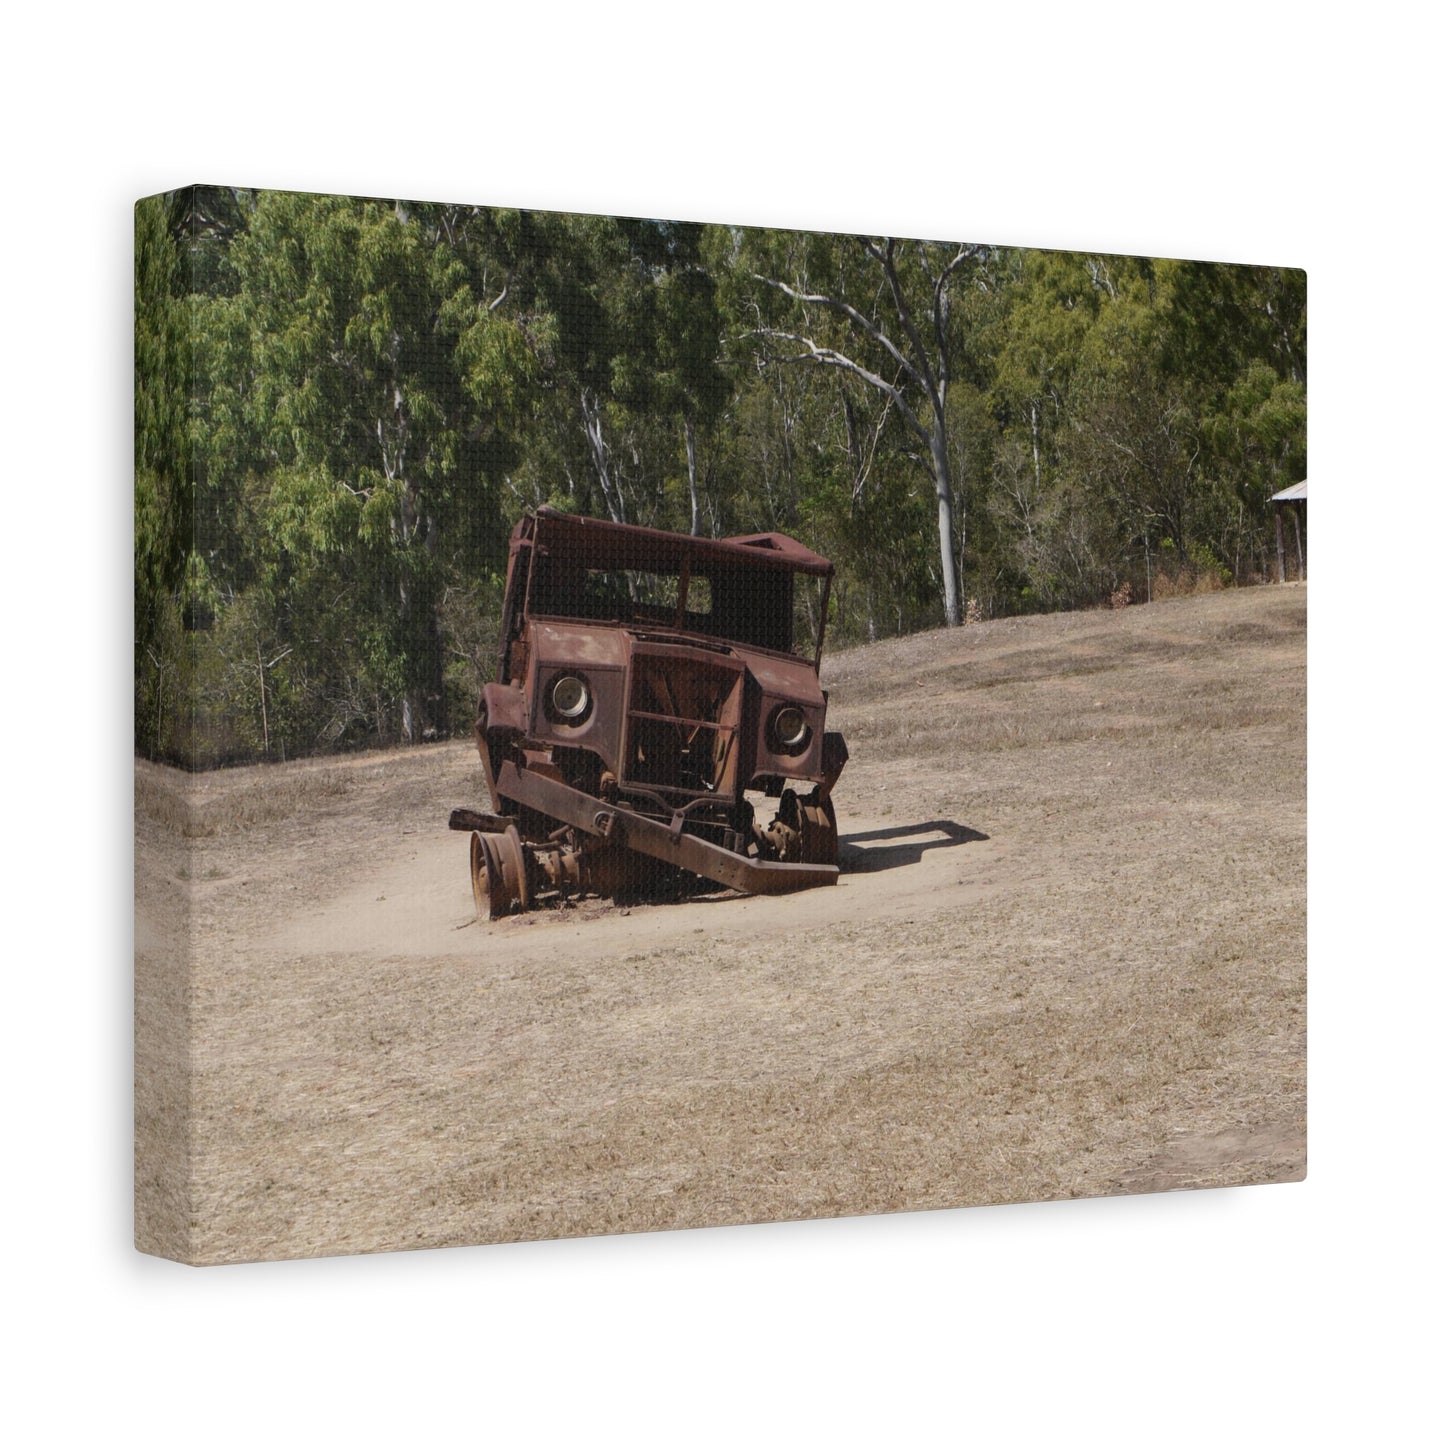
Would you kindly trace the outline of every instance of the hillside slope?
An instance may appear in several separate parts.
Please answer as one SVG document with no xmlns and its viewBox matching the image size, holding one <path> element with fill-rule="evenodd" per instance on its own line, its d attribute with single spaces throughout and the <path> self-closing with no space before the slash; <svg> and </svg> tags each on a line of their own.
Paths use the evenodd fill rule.
<svg viewBox="0 0 1445 1445">
<path fill-rule="evenodd" d="M 473 920 L 465 836 L 444 829 L 449 807 L 479 802 L 478 762 L 464 744 L 202 776 L 189 848 L 173 838 L 175 773 L 137 765 L 137 1057 L 162 1061 L 183 1038 L 182 924 L 189 909 L 197 969 L 190 990 L 191 1090 L 158 1066 L 137 1086 L 138 1210 L 141 1242 L 213 1261 L 737 1222 L 1300 1178 L 1305 1164 L 1305 588 L 1297 585 L 1251 589 L 1121 610 L 1001 621 L 856 648 L 824 662 L 833 723 L 847 734 L 852 756 L 836 793 L 845 871 L 838 887 L 782 899 L 721 897 L 621 908 L 601 902 L 482 925 Z M 186 1115 L 192 1131 L 190 1183 L 179 1200 L 150 1160 L 177 1160 Z"/>
</svg>

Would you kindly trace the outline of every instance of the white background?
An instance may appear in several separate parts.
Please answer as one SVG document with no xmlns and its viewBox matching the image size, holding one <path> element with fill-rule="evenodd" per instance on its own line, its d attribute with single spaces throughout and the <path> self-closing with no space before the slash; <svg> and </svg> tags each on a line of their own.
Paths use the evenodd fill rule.
<svg viewBox="0 0 1445 1445">
<path fill-rule="evenodd" d="M 1403 1434 L 1438 1368 L 1437 1129 L 1439 786 L 1434 569 L 1441 519 L 1438 38 L 1408 5 L 1281 13 L 1266 4 L 874 7 L 733 3 L 687 19 L 665 4 L 441 9 L 355 4 L 335 25 L 259 0 L 224 7 L 168 6 L 7 20 L 4 105 L 4 599 L 7 622 L 5 1018 L 7 1419 L 22 1438 L 263 1439 L 514 1438 L 1241 1439 Z M 1290 264 L 1309 269 L 1311 320 L 1311 1177 L 1300 1186 L 194 1271 L 130 1252 L 130 206 L 138 196 L 195 180 Z"/>
</svg>

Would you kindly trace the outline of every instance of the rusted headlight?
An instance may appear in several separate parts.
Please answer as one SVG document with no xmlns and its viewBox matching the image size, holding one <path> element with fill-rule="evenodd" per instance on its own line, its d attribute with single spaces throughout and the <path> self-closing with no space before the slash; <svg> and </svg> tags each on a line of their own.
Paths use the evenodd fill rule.
<svg viewBox="0 0 1445 1445">
<path fill-rule="evenodd" d="M 591 701 L 590 689 L 582 677 L 572 674 L 566 674 L 556 680 L 552 687 L 550 697 L 552 709 L 556 716 L 565 721 L 574 722 L 582 718 L 587 711 Z"/>
<path fill-rule="evenodd" d="M 808 739 L 809 729 L 803 710 L 795 706 L 784 706 L 775 712 L 772 719 L 771 729 L 774 746 L 780 751 L 791 752 L 801 749 Z"/>
</svg>

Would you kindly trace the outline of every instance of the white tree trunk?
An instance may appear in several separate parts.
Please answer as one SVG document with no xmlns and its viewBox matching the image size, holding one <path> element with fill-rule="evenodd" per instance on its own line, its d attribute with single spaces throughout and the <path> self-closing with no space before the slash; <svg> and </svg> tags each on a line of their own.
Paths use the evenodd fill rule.
<svg viewBox="0 0 1445 1445">
<path fill-rule="evenodd" d="M 957 558 L 954 542 L 953 493 L 951 474 L 947 453 L 947 440 L 940 424 L 936 425 L 929 441 L 936 488 L 941 571 L 943 582 L 945 622 L 949 627 L 959 625 L 962 614 Z"/>
<path fill-rule="evenodd" d="M 689 412 L 684 418 L 685 441 L 691 509 L 691 535 L 696 536 L 700 535 L 700 511 L 697 478 L 695 429 L 692 417 Z"/>
<path fill-rule="evenodd" d="M 881 247 L 864 240 L 865 250 L 879 266 L 888 282 L 900 328 L 899 341 L 880 323 L 843 298 L 801 290 L 777 280 L 755 274 L 757 280 L 784 293 L 805 308 L 811 305 L 825 306 L 847 318 L 858 335 L 868 338 L 890 356 L 897 369 L 893 381 L 831 346 L 821 345 L 808 335 L 775 328 L 762 328 L 758 333 L 805 348 L 786 360 L 834 367 L 855 376 L 889 398 L 913 433 L 927 444 L 938 506 L 938 535 L 946 625 L 957 626 L 962 621 L 961 553 L 954 545 L 954 494 L 947 444 L 946 400 L 949 382 L 949 285 L 955 270 L 979 249 L 968 245 L 959 246 L 952 258 L 935 275 L 924 261 L 931 285 L 929 318 L 935 345 L 933 356 L 917 327 L 895 264 L 896 241 L 889 237 Z M 922 391 L 932 413 L 932 427 L 924 425 L 922 410 L 914 410 L 903 388 L 910 384 Z"/>
<path fill-rule="evenodd" d="M 620 487 L 614 491 L 608 463 L 607 450 L 603 433 L 600 400 L 585 390 L 581 396 L 581 408 L 584 434 L 588 442 L 600 486 L 612 521 L 623 524 L 627 520 Z"/>
</svg>

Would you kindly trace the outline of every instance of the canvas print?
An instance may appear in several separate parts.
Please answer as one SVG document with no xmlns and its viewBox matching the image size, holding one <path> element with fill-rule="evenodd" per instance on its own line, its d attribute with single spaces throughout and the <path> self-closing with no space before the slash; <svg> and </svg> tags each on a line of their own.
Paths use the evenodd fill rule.
<svg viewBox="0 0 1445 1445">
<path fill-rule="evenodd" d="M 195 185 L 138 202 L 135 215 L 135 1221 L 139 1249 L 196 1265 L 1299 1180 L 1305 1176 L 1306 277 L 1280 267 Z"/>
</svg>

